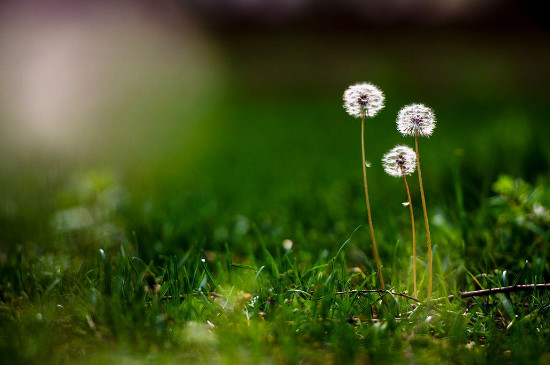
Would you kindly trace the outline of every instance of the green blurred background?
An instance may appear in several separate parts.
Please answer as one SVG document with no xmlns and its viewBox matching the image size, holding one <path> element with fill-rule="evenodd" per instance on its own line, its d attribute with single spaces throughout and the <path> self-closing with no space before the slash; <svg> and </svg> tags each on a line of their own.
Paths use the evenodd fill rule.
<svg viewBox="0 0 550 365">
<path fill-rule="evenodd" d="M 356 262 L 364 263 L 363 248 L 369 247 L 361 177 L 360 122 L 347 115 L 342 107 L 342 93 L 350 84 L 370 80 L 386 93 L 386 108 L 367 124 L 366 143 L 371 201 L 383 259 L 392 256 L 396 240 L 408 240 L 408 211 L 401 204 L 406 198 L 401 182 L 384 174 L 379 160 L 385 152 L 397 144 L 414 144 L 397 133 L 394 122 L 400 107 L 416 101 L 434 108 L 438 122 L 433 137 L 419 141 L 429 210 L 439 244 L 450 250 L 467 250 L 472 255 L 501 239 L 492 228 L 499 220 L 483 212 L 496 192 L 492 188 L 501 173 L 525 180 L 532 185 L 545 186 L 550 158 L 548 111 L 550 73 L 549 31 L 541 16 L 549 7 L 541 2 L 449 2 L 435 1 L 360 3 L 240 1 L 128 2 L 114 6 L 99 2 L 75 5 L 68 2 L 4 3 L 0 8 L 0 247 L 4 255 L 27 249 L 80 257 L 104 247 L 125 246 L 146 260 L 196 249 L 215 252 L 228 245 L 238 262 L 246 255 L 247 243 L 257 241 L 253 228 L 255 224 L 272 250 L 282 250 L 281 241 L 291 239 L 307 261 L 338 249 L 359 224 L 363 226 L 354 237 Z M 523 248 L 518 246 L 515 259 L 522 259 Z"/>
</svg>

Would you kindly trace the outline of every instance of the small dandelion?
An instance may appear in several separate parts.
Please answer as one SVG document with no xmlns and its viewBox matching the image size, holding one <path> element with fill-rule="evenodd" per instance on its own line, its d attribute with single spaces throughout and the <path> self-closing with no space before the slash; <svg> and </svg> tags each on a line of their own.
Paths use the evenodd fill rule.
<svg viewBox="0 0 550 365">
<path fill-rule="evenodd" d="M 382 160 L 385 172 L 391 176 L 400 177 L 414 173 L 416 166 L 416 156 L 414 151 L 409 147 L 400 145 L 395 147 L 386 154 L 384 156 Z"/>
<path fill-rule="evenodd" d="M 422 104 L 412 104 L 402 108 L 399 112 L 396 123 L 398 131 L 405 136 L 413 136 L 417 135 L 422 136 L 429 136 L 432 134 L 436 124 L 435 115 L 431 109 Z"/>
<path fill-rule="evenodd" d="M 376 245 L 369 200 L 367 179 L 367 175 L 366 171 L 370 164 L 365 157 L 365 144 L 364 142 L 365 118 L 375 116 L 384 106 L 385 99 L 381 90 L 373 84 L 367 83 L 360 83 L 351 86 L 345 91 L 343 96 L 344 104 L 344 108 L 348 114 L 357 118 L 361 118 L 361 139 L 362 155 L 363 175 L 367 212 L 368 219 L 371 238 L 381 289 L 385 290 L 384 281 L 382 275 L 381 266 Z"/>
<path fill-rule="evenodd" d="M 289 239 L 285 239 L 284 241 L 283 239 L 282 245 L 285 250 L 287 252 L 291 250 L 293 246 L 293 241 Z"/>
<path fill-rule="evenodd" d="M 418 136 L 423 136 L 430 137 L 435 127 L 436 121 L 434 112 L 429 108 L 422 104 L 413 104 L 403 107 L 399 112 L 396 122 L 398 131 L 405 136 L 415 136 L 415 147 L 416 159 L 423 212 L 426 231 L 428 251 L 428 299 L 431 295 L 432 289 L 432 251 L 431 238 L 425 198 L 421 173 L 418 143 Z"/>
<path fill-rule="evenodd" d="M 384 106 L 385 99 L 381 90 L 373 84 L 367 83 L 360 83 L 351 86 L 346 90 L 343 96 L 344 103 L 344 107 L 348 114 L 357 118 L 374 117 Z"/>
<path fill-rule="evenodd" d="M 405 185 L 408 201 L 401 204 L 404 206 L 409 206 L 412 227 L 413 259 L 413 287 L 415 296 L 417 292 L 416 255 L 416 242 L 415 227 L 413 209 L 410 192 L 406 178 L 406 176 L 415 172 L 417 159 L 414 150 L 407 146 L 398 145 L 384 155 L 382 161 L 385 172 L 394 177 L 402 177 Z"/>
</svg>

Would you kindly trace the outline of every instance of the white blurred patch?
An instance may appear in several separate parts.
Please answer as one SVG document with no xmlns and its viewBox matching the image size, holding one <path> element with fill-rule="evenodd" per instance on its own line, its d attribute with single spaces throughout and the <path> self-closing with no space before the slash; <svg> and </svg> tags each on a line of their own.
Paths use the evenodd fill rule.
<svg viewBox="0 0 550 365">
<path fill-rule="evenodd" d="M 293 245 L 293 241 L 289 239 L 285 239 L 284 241 L 283 239 L 282 245 L 285 250 L 286 251 L 290 251 L 292 249 Z"/>
<path fill-rule="evenodd" d="M 76 207 L 59 211 L 54 214 L 53 223 L 54 228 L 58 231 L 64 232 L 69 231 L 82 229 L 91 227 L 95 221 L 90 211 L 86 207 L 82 206 Z"/>
<path fill-rule="evenodd" d="M 215 334 L 212 330 L 209 322 L 205 324 L 197 322 L 187 322 L 186 326 L 180 333 L 180 338 L 183 343 L 195 346 L 214 346 L 218 344 L 218 341 Z"/>
<path fill-rule="evenodd" d="M 108 237 L 123 237 L 124 227 L 121 220 L 117 215 L 119 207 L 124 203 L 126 196 L 124 189 L 119 185 L 117 176 L 112 172 L 105 170 L 92 170 L 85 173 L 74 175 L 64 192 L 57 197 L 60 202 L 65 201 L 66 205 L 52 214 L 51 225 L 55 232 L 62 233 L 68 233 L 80 231 L 87 231 L 94 235 L 98 240 Z"/>
<path fill-rule="evenodd" d="M 174 126 L 192 125 L 193 121 L 186 113 L 204 106 L 204 94 L 211 86 L 214 62 L 206 43 L 187 18 L 169 25 L 154 17 L 146 17 L 137 6 L 118 2 L 115 6 L 101 2 L 86 5 L 66 3 L 67 8 L 53 13 L 54 4 L 18 5 L 0 7 L 0 142 L 20 152 L 28 149 L 51 152 L 69 157 L 74 153 L 89 156 L 106 149 L 115 150 L 117 155 L 139 153 L 164 145 L 173 133 Z M 172 112 L 185 120 L 177 120 L 164 108 L 168 100 L 174 105 L 181 103 L 181 111 Z"/>
</svg>

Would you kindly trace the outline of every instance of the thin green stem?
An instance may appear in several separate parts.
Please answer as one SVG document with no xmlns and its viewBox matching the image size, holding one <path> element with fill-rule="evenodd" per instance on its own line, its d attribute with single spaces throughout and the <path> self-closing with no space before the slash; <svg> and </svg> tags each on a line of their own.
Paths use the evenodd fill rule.
<svg viewBox="0 0 550 365">
<path fill-rule="evenodd" d="M 430 298 L 432 291 L 432 252 L 431 237 L 430 232 L 427 212 L 424 192 L 421 174 L 420 161 L 419 157 L 418 144 L 418 133 L 415 133 L 415 144 L 417 161 L 417 165 L 419 181 L 423 211 L 427 238 L 428 254 L 428 298 Z"/>
<path fill-rule="evenodd" d="M 403 177 L 406 189 L 410 211 L 412 230 L 413 253 L 413 270 L 414 284 L 414 288 L 413 295 L 417 297 L 417 284 L 416 261 L 416 243 L 415 226 L 413 210 L 412 202 L 408 185 L 405 174 Z"/>
<path fill-rule="evenodd" d="M 382 290 L 385 290 L 385 286 L 382 274 L 380 262 L 377 249 L 372 221 L 370 205 L 368 190 L 367 178 L 366 167 L 365 148 L 364 139 L 365 119 L 363 116 L 362 121 L 362 130 L 361 137 L 362 155 L 363 173 L 365 193 L 367 210 L 368 220 L 371 238 L 373 246 L 374 255 L 381 287 Z"/>
</svg>

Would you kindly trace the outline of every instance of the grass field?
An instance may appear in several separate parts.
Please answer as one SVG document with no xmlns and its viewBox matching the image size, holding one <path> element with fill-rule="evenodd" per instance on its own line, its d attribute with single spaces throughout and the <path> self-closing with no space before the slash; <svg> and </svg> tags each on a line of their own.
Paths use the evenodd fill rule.
<svg viewBox="0 0 550 365">
<path fill-rule="evenodd" d="M 550 53 L 542 48 L 544 36 L 451 35 L 424 33 L 413 34 L 359 35 L 368 47 L 357 47 L 352 34 L 237 34 L 209 39 L 216 60 L 201 72 L 206 83 L 189 108 L 187 99 L 193 88 L 169 88 L 145 103 L 122 100 L 120 110 L 133 109 L 126 119 L 155 117 L 155 128 L 139 132 L 102 123 L 105 132 L 71 155 L 39 150 L 29 152 L 2 146 L 0 212 L 0 357 L 4 363 L 220 363 L 224 364 L 345 363 L 550 363 L 550 293 L 536 290 L 449 300 L 448 295 L 480 289 L 547 282 L 550 274 L 547 260 L 550 222 L 550 188 L 547 110 Z M 399 294 L 413 295 L 410 220 L 403 183 L 383 173 L 381 156 L 397 144 L 415 144 L 395 131 L 395 118 L 402 105 L 421 101 L 434 109 L 438 123 L 432 138 L 420 140 L 423 176 L 434 247 L 434 292 L 428 301 L 426 239 L 416 175 L 409 178 L 416 219 L 419 291 L 417 301 Z M 385 110 L 367 122 L 366 145 L 373 221 L 388 294 L 380 293 L 367 222 L 361 171 L 360 122 L 344 113 L 341 94 L 350 84 L 368 80 L 382 88 L 387 98 Z"/>
</svg>

